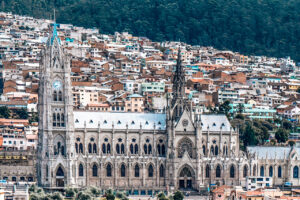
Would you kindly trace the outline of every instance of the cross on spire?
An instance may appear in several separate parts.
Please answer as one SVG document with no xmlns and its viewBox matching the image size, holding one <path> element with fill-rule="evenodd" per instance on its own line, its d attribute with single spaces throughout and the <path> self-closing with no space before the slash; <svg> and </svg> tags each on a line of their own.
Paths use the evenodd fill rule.
<svg viewBox="0 0 300 200">
<path fill-rule="evenodd" d="M 54 8 L 54 13 L 53 17 L 54 17 L 53 21 L 54 21 L 53 25 L 53 29 L 51 39 L 51 45 L 52 45 L 54 40 L 56 39 L 54 38 L 57 38 L 59 43 L 60 43 L 60 39 L 58 37 L 57 30 L 58 24 L 56 22 L 56 12 Z"/>
</svg>

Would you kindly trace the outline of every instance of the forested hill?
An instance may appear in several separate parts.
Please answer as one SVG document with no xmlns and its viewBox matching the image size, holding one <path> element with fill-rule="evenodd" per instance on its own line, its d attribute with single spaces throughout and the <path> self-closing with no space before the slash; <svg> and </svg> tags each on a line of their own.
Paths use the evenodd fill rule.
<svg viewBox="0 0 300 200">
<path fill-rule="evenodd" d="M 1 11 L 11 12 L 22 15 L 28 15 L 40 18 L 48 18 L 53 12 L 54 6 L 57 11 L 57 19 L 58 23 L 71 23 L 78 26 L 91 27 L 98 27 L 102 33 L 113 33 L 116 31 L 126 31 L 138 36 L 145 36 L 157 41 L 172 40 L 180 40 L 196 45 L 210 45 L 220 49 L 228 49 L 248 54 L 264 55 L 281 57 L 290 56 L 300 62 L 300 0 L 0 0 L 1 4 Z"/>
</svg>

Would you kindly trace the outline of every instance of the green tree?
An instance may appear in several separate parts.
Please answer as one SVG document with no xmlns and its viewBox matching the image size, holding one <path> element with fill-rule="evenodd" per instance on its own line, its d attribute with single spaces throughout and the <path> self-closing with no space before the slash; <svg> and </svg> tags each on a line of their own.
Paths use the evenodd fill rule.
<svg viewBox="0 0 300 200">
<path fill-rule="evenodd" d="M 168 199 L 164 193 L 162 192 L 157 195 L 158 200 L 168 200 Z"/>
<path fill-rule="evenodd" d="M 289 134 L 288 130 L 281 128 L 280 128 L 276 131 L 275 136 L 275 137 L 278 143 L 285 143 L 288 139 Z"/>
<path fill-rule="evenodd" d="M 229 112 L 231 108 L 230 105 L 230 101 L 228 100 L 227 99 L 224 103 L 219 106 L 219 112 L 221 113 L 225 113 L 223 114 L 229 115 Z"/>
<path fill-rule="evenodd" d="M 64 199 L 61 193 L 57 192 L 55 192 L 55 193 L 51 195 L 51 199 L 54 200 L 63 200 Z"/>
<path fill-rule="evenodd" d="M 240 103 L 238 105 L 238 113 L 240 113 L 240 114 L 244 112 L 244 104 Z"/>
<path fill-rule="evenodd" d="M 92 187 L 90 188 L 90 192 L 94 197 L 98 197 L 101 193 L 102 192 L 98 189 L 94 187 Z"/>
<path fill-rule="evenodd" d="M 128 200 L 128 198 L 124 192 L 117 192 L 116 195 L 117 198 L 121 200 Z"/>
<path fill-rule="evenodd" d="M 115 199 L 115 195 L 114 195 L 112 190 L 110 189 L 106 191 L 105 195 L 107 200 L 114 200 Z"/>
<path fill-rule="evenodd" d="M 19 109 L 15 111 L 19 119 L 28 119 L 28 113 L 26 109 L 24 108 L 20 108 L 22 109 Z"/>
<path fill-rule="evenodd" d="M 74 189 L 75 188 L 66 188 L 65 191 L 65 196 L 68 197 L 75 197 L 76 193 Z"/>
<path fill-rule="evenodd" d="M 291 147 L 295 145 L 295 141 L 289 141 L 288 143 L 290 147 L 291 145 Z"/>
<path fill-rule="evenodd" d="M 300 86 L 297 90 L 297 93 L 300 93 Z"/>
<path fill-rule="evenodd" d="M 289 130 L 290 130 L 294 127 L 293 126 L 291 122 L 287 120 L 283 120 L 282 125 L 283 128 Z"/>
<path fill-rule="evenodd" d="M 81 191 L 77 194 L 76 199 L 77 200 L 91 200 L 92 199 L 91 195 L 85 192 Z"/>
<path fill-rule="evenodd" d="M 246 54 L 252 54 L 269 55 L 279 57 L 283 57 L 289 55 L 296 60 L 300 61 L 300 55 L 298 52 L 300 45 L 298 38 L 299 29 L 299 10 L 300 6 L 297 0 L 282 1 L 276 0 L 261 1 L 253 0 L 226 1 L 214 0 L 192 0 L 188 1 L 176 0 L 153 1 L 127 0 L 122 1 L 118 0 L 112 0 L 108 1 L 102 0 L 34 0 L 1 0 L 1 11 L 11 12 L 23 15 L 29 15 L 40 18 L 47 18 L 53 14 L 53 9 L 57 8 L 57 21 L 60 23 L 73 23 L 74 25 L 88 27 L 99 27 L 101 33 L 110 33 L 126 31 L 139 36 L 145 36 L 158 41 L 174 40 L 187 42 L 193 44 L 205 46 L 210 45 L 220 49 L 229 49 Z M 214 27 L 210 26 L 213 22 Z"/>
<path fill-rule="evenodd" d="M 182 192 L 180 191 L 176 191 L 173 196 L 173 199 L 176 200 L 183 200 L 184 198 L 184 196 Z"/>
<path fill-rule="evenodd" d="M 249 123 L 247 123 L 244 134 L 243 140 L 244 146 L 252 146 L 257 144 L 257 140 L 255 134 L 255 132 L 253 126 Z"/>
<path fill-rule="evenodd" d="M 10 116 L 10 110 L 5 106 L 1 106 L 0 109 L 0 117 L 2 118 L 6 118 L 7 120 Z"/>
</svg>

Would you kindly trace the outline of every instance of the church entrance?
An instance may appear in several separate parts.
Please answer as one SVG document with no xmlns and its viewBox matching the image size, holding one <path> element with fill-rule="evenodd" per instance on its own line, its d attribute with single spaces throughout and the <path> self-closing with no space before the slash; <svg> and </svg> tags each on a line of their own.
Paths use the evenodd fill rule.
<svg viewBox="0 0 300 200">
<path fill-rule="evenodd" d="M 64 187 L 65 183 L 64 182 L 65 177 L 64 176 L 64 172 L 60 166 L 57 170 L 56 175 L 56 187 Z"/>
<path fill-rule="evenodd" d="M 191 170 L 187 167 L 184 167 L 181 171 L 179 177 L 179 188 L 182 189 L 192 189 L 193 179 Z"/>
</svg>

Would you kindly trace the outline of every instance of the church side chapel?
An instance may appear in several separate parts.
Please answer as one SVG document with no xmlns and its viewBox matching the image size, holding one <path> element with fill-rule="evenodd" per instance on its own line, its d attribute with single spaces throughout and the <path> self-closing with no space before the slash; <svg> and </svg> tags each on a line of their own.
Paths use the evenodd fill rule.
<svg viewBox="0 0 300 200">
<path fill-rule="evenodd" d="M 232 127 L 225 115 L 213 114 L 194 115 L 191 104 L 185 94 L 185 77 L 183 67 L 181 63 L 181 55 L 179 50 L 176 68 L 173 80 L 173 94 L 168 96 L 168 105 L 165 113 L 161 114 L 151 113 L 129 113 L 86 111 L 78 111 L 73 108 L 71 81 L 70 56 L 65 53 L 56 30 L 57 24 L 53 24 L 53 31 L 50 35 L 46 47 L 43 52 L 40 69 L 39 110 L 39 135 L 37 176 L 39 185 L 45 188 L 56 189 L 67 187 L 80 187 L 93 186 L 103 189 L 113 188 L 119 190 L 125 190 L 132 194 L 152 194 L 158 191 L 173 191 L 177 189 L 192 190 L 198 191 L 213 184 L 222 185 L 245 185 L 247 176 L 255 176 L 259 174 L 264 175 L 272 164 L 272 175 L 279 170 L 275 159 L 281 159 L 280 177 L 276 178 L 277 183 L 283 182 L 285 176 L 299 182 L 299 171 L 295 172 L 297 179 L 293 178 L 291 170 L 293 166 L 285 160 L 300 156 L 300 150 L 286 149 L 286 154 L 278 153 L 278 157 L 272 158 L 272 162 L 256 149 L 268 147 L 253 147 L 246 152 L 239 151 L 239 135 Z M 274 148 L 270 153 L 283 151 L 279 148 Z M 261 171 L 262 165 L 265 172 Z M 293 155 L 289 157 L 292 151 Z"/>
</svg>

